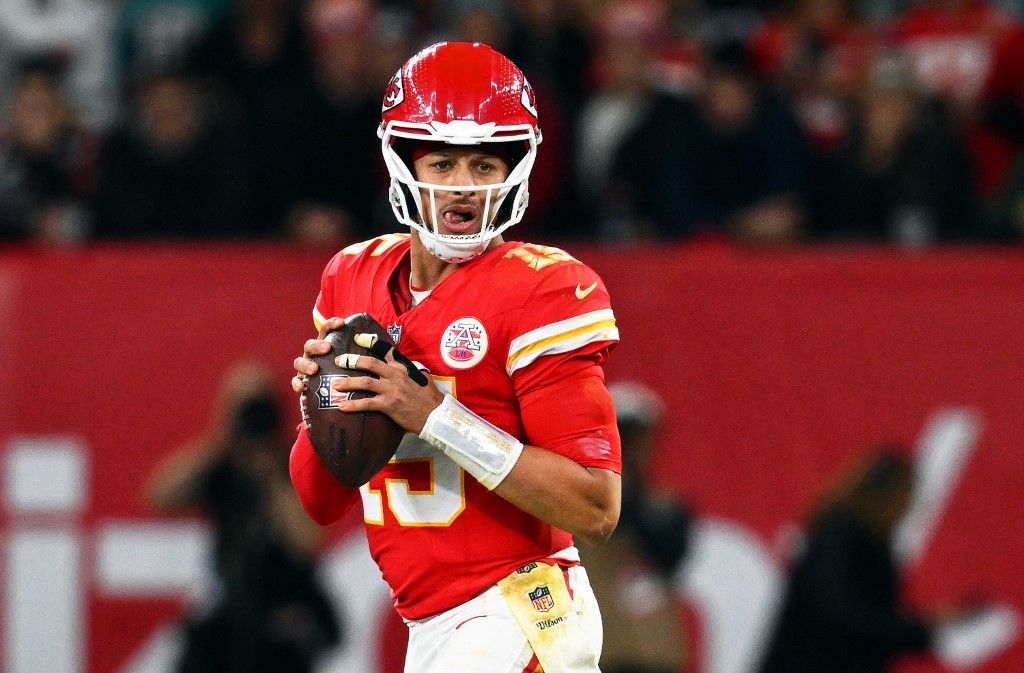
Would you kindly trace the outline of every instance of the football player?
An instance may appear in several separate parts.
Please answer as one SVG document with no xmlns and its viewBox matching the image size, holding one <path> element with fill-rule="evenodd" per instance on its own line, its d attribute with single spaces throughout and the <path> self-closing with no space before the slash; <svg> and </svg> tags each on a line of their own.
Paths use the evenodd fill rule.
<svg viewBox="0 0 1024 673">
<path fill-rule="evenodd" d="M 340 378 L 331 384 L 338 391 L 369 390 L 375 397 L 339 402 L 340 413 L 373 410 L 389 415 L 408 432 L 390 463 L 359 489 L 348 489 L 329 476 L 301 427 L 291 455 L 291 479 L 308 514 L 321 525 L 334 522 L 360 500 L 371 551 L 411 632 L 405 670 L 409 673 L 523 671 L 557 673 L 597 671 L 602 638 L 599 612 L 572 536 L 600 542 L 611 534 L 619 517 L 621 453 L 613 405 L 605 386 L 602 364 L 619 338 L 606 287 L 594 271 L 558 248 L 504 240 L 502 234 L 521 219 L 528 202 L 528 180 L 541 139 L 533 90 L 517 66 L 487 45 L 450 42 L 429 46 L 406 62 L 387 87 L 378 134 L 391 181 L 390 200 L 397 219 L 412 232 L 383 236 L 342 249 L 326 266 L 312 315 L 319 332 L 295 361 L 297 393 L 317 369 L 311 358 L 330 351 L 322 336 L 343 323 L 339 317 L 365 311 L 387 327 L 401 353 L 430 371 L 431 385 L 420 387 L 391 352 L 385 361 L 342 353 L 347 365 L 379 376 Z"/>
</svg>

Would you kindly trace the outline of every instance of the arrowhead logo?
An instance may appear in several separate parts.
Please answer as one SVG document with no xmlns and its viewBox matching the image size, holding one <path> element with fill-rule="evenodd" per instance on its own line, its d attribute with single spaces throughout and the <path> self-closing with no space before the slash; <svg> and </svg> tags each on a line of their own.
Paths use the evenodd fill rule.
<svg viewBox="0 0 1024 673">
<path fill-rule="evenodd" d="M 581 300 L 587 297 L 596 287 L 598 283 L 596 281 L 586 288 L 581 287 L 578 283 L 575 290 L 575 295 L 577 299 Z"/>
</svg>

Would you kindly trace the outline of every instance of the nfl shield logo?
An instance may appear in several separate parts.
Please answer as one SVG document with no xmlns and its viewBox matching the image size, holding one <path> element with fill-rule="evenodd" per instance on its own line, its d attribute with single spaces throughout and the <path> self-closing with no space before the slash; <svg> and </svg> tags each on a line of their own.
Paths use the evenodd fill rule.
<svg viewBox="0 0 1024 673">
<path fill-rule="evenodd" d="M 398 323 L 394 323 L 387 327 L 387 332 L 390 337 L 395 345 L 398 345 L 401 337 L 402 328 Z"/>
<path fill-rule="evenodd" d="M 331 386 L 331 382 L 337 378 L 347 378 L 347 375 L 323 375 L 320 380 L 320 384 L 316 391 L 319 409 L 334 408 L 338 408 L 339 401 L 348 399 L 350 393 L 334 390 Z"/>
<path fill-rule="evenodd" d="M 530 599 L 535 609 L 539 612 L 546 612 L 554 606 L 554 601 L 547 586 L 543 585 L 528 593 Z"/>
</svg>

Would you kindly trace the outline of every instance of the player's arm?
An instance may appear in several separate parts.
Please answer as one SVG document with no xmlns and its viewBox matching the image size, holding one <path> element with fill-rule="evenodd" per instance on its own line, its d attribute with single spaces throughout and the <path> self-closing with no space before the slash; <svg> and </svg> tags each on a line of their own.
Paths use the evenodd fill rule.
<svg viewBox="0 0 1024 673">
<path fill-rule="evenodd" d="M 321 525 L 328 525 L 337 521 L 348 511 L 358 498 L 358 489 L 347 488 L 341 484 L 326 470 L 314 451 L 304 427 L 300 425 L 297 438 L 290 453 L 289 470 L 292 483 L 304 510 L 312 520 Z"/>
<path fill-rule="evenodd" d="M 353 356 L 348 366 L 374 373 L 378 378 L 350 377 L 331 382 L 335 390 L 370 390 L 376 396 L 338 401 L 341 412 L 382 411 L 408 430 L 441 450 L 486 487 L 532 515 L 586 540 L 599 541 L 610 536 L 618 520 L 621 498 L 620 475 L 620 453 L 612 403 L 603 382 L 601 367 L 586 358 L 575 358 L 562 378 L 519 397 L 526 435 L 544 446 L 527 445 L 479 416 L 450 396 L 441 394 L 434 386 L 422 387 L 412 381 L 404 367 L 394 361 L 390 352 L 385 363 L 367 356 Z"/>
<path fill-rule="evenodd" d="M 358 490 L 347 488 L 338 482 L 325 468 L 315 453 L 304 427 L 300 423 L 296 440 L 290 453 L 289 470 L 292 483 L 303 508 L 312 520 L 321 525 L 327 525 L 339 520 L 358 499 Z M 337 317 L 324 318 L 320 310 L 324 293 L 322 292 L 314 307 L 314 321 L 318 331 L 317 337 L 306 341 L 303 348 L 303 355 L 296 358 L 293 363 L 296 373 L 291 382 L 295 393 L 301 393 L 309 376 L 315 375 L 319 368 L 312 358 L 330 352 L 332 346 L 323 338 L 327 333 L 342 326 L 345 319 Z"/>
<path fill-rule="evenodd" d="M 529 513 L 588 542 L 599 542 L 608 538 L 618 523 L 621 503 L 620 451 L 612 401 L 605 387 L 600 366 L 591 363 L 573 362 L 570 375 L 554 384 L 543 387 L 520 398 L 521 413 L 528 437 L 544 447 L 526 445 L 505 478 L 494 489 L 495 493 Z"/>
</svg>

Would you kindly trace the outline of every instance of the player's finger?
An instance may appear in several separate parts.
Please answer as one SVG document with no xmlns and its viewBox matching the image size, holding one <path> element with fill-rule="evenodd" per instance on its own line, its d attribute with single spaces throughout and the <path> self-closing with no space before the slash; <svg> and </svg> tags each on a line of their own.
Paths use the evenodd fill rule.
<svg viewBox="0 0 1024 673">
<path fill-rule="evenodd" d="M 310 376 L 315 375 L 318 371 L 318 366 L 314 361 L 303 356 L 299 356 L 294 359 L 293 366 L 297 373 L 300 374 Z"/>
<path fill-rule="evenodd" d="M 382 403 L 382 397 L 378 395 L 377 396 L 358 398 L 360 399 L 348 399 L 340 401 L 338 405 L 340 411 L 347 413 L 366 411 L 383 411 L 385 408 Z"/>
<path fill-rule="evenodd" d="M 335 358 L 335 363 L 340 367 L 347 369 L 357 369 L 370 372 L 382 376 L 389 373 L 389 368 L 386 364 L 375 358 L 362 356 L 350 353 L 345 353 Z"/>
<path fill-rule="evenodd" d="M 368 376 L 362 376 L 360 377 L 338 377 L 331 381 L 331 386 L 334 390 L 341 391 L 349 391 L 362 390 L 376 393 L 380 393 L 382 389 L 379 379 Z"/>
<path fill-rule="evenodd" d="M 379 339 L 378 335 L 367 333 L 361 333 L 354 336 L 354 340 L 356 344 L 370 350 L 371 354 L 390 363 L 397 363 L 406 369 L 407 373 L 420 386 L 428 385 L 426 376 L 421 370 L 422 368 L 402 354 L 397 347 L 383 340 Z"/>
<path fill-rule="evenodd" d="M 328 341 L 321 339 L 310 339 L 305 342 L 303 349 L 305 355 L 308 356 L 327 354 L 331 349 L 331 345 Z"/>
<path fill-rule="evenodd" d="M 339 328 L 345 324 L 345 319 L 338 317 L 332 317 L 322 323 L 318 331 L 318 339 L 322 340 L 327 333 L 335 329 Z"/>
<path fill-rule="evenodd" d="M 308 380 L 305 376 L 301 375 L 295 375 L 291 380 L 291 386 L 294 392 L 301 393 L 305 388 Z"/>
</svg>

